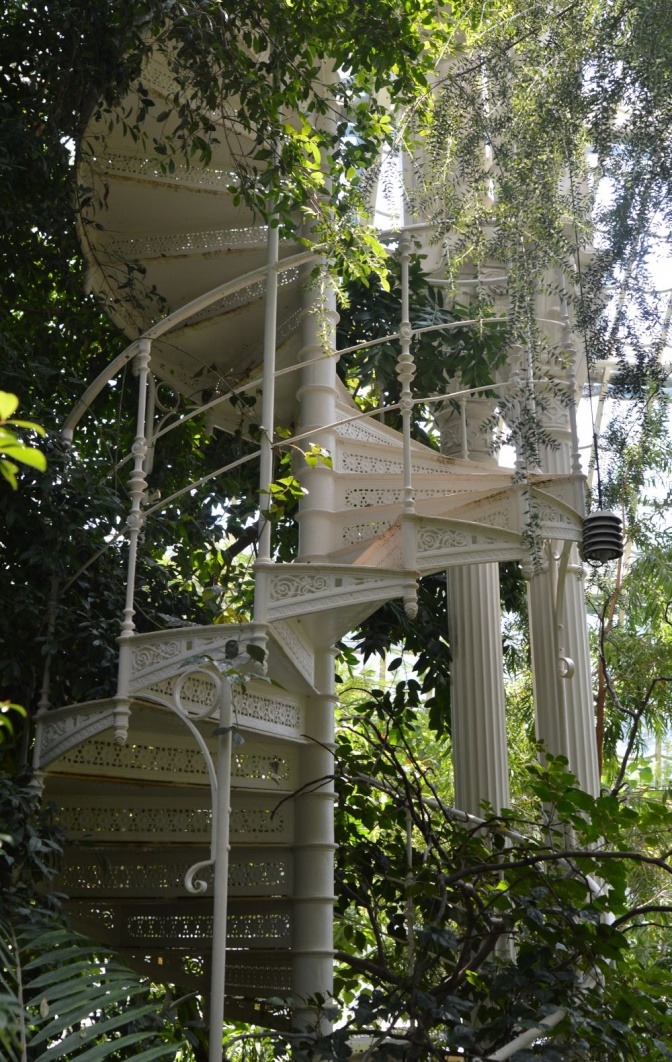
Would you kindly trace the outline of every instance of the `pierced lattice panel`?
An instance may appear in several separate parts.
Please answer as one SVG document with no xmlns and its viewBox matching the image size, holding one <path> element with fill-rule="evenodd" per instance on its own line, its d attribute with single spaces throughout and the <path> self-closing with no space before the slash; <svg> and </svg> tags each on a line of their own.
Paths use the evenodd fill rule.
<svg viewBox="0 0 672 1062">
<path fill-rule="evenodd" d="M 237 691 L 234 695 L 234 718 L 240 726 L 298 738 L 304 733 L 304 718 L 303 705 L 288 696 L 261 694 L 248 688 L 245 692 Z"/>
<path fill-rule="evenodd" d="M 128 848 L 90 849 L 73 847 L 66 852 L 58 879 L 58 887 L 73 899 L 82 896 L 113 897 L 117 896 L 174 898 L 187 896 L 184 884 L 185 874 L 192 864 L 209 858 L 209 849 L 189 845 L 179 849 L 162 846 L 158 849 Z M 247 849 L 237 853 L 234 848 L 229 860 L 229 891 L 232 896 L 289 896 L 292 888 L 292 852 Z M 206 881 L 211 894 L 213 870 L 206 866 L 195 877 Z"/>
<path fill-rule="evenodd" d="M 101 805 L 101 801 L 89 802 L 86 807 L 64 802 L 59 815 L 60 823 L 72 837 L 80 840 L 121 841 L 131 840 L 152 842 L 161 840 L 189 842 L 210 841 L 212 816 L 209 802 L 178 804 L 179 796 L 165 796 L 165 803 L 152 805 L 147 803 L 130 806 Z M 234 796 L 231 809 L 230 830 L 231 841 L 276 843 L 280 844 L 291 843 L 293 832 L 293 802 L 288 800 L 279 807 L 261 797 L 250 797 L 243 800 Z"/>
<path fill-rule="evenodd" d="M 292 993 L 292 967 L 290 961 L 273 961 L 246 962 L 237 956 L 230 958 L 227 954 L 227 993 L 256 997 L 279 996 Z"/>
<path fill-rule="evenodd" d="M 194 910 L 190 911 L 181 906 L 173 909 L 106 905 L 84 908 L 80 905 L 71 905 L 71 913 L 77 918 L 86 920 L 87 924 L 97 924 L 104 930 L 108 941 L 120 947 L 134 949 L 144 946 L 179 948 L 210 948 L 212 937 L 212 913 L 199 902 L 193 904 Z M 227 921 L 227 945 L 232 948 L 261 949 L 288 948 L 291 942 L 290 906 L 270 903 L 264 899 L 262 909 L 229 910 Z"/>
<path fill-rule="evenodd" d="M 226 980 L 227 996 L 242 996 L 259 999 L 275 996 L 290 995 L 292 988 L 292 961 L 281 954 L 262 954 L 232 949 L 226 953 Z M 194 985 L 207 990 L 208 958 L 204 949 L 200 954 L 191 948 L 170 950 L 149 946 L 137 952 L 126 949 L 125 955 L 134 967 L 149 976 L 180 985 Z"/>
<path fill-rule="evenodd" d="M 114 238 L 107 241 L 105 245 L 106 251 L 124 260 L 157 257 L 209 254 L 225 250 L 258 248 L 266 249 L 267 229 L 264 225 L 226 229 L 206 230 L 184 233 L 165 233 Z"/>
<path fill-rule="evenodd" d="M 131 739 L 126 745 L 120 746 L 109 740 L 98 738 L 72 749 L 59 759 L 57 766 L 58 772 L 82 775 L 95 775 L 117 777 L 163 779 L 178 782 L 208 784 L 208 776 L 205 761 L 200 749 L 162 743 L 135 742 Z"/>
<path fill-rule="evenodd" d="M 92 169 L 99 173 L 108 173 L 175 186 L 203 188 L 225 192 L 237 179 L 236 174 L 229 170 L 212 168 L 204 169 L 193 167 L 188 169 L 176 165 L 174 171 L 170 172 L 162 167 L 159 161 L 150 157 L 141 156 L 118 152 L 107 152 L 86 160 Z"/>
<path fill-rule="evenodd" d="M 187 738 L 193 747 L 165 742 L 134 741 L 132 735 L 125 746 L 116 745 L 112 739 L 97 738 L 71 749 L 59 759 L 53 768 L 60 774 L 169 782 L 177 784 L 210 785 L 204 757 L 191 738 Z M 231 769 L 232 787 L 283 790 L 296 788 L 297 760 L 295 750 L 278 748 L 277 752 L 259 752 L 241 748 L 232 754 Z M 216 749 L 213 742 L 210 750 L 216 758 Z"/>
</svg>

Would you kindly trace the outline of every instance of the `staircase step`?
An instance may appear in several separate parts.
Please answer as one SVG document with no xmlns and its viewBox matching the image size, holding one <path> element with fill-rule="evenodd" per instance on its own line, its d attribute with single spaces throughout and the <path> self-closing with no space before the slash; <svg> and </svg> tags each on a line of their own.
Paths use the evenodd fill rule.
<svg viewBox="0 0 672 1062">
<path fill-rule="evenodd" d="M 511 531 L 458 520 L 429 518 L 420 516 L 410 518 L 416 526 L 416 564 L 421 574 L 429 574 L 455 566 L 481 563 L 504 562 L 522 559 L 525 552 L 524 543 L 521 535 Z"/>
<path fill-rule="evenodd" d="M 142 785 L 101 781 L 92 792 L 90 780 L 84 778 L 79 785 L 74 779 L 50 777 L 46 791 L 47 799 L 53 799 L 59 807 L 58 820 L 73 841 L 100 843 L 209 843 L 212 818 L 209 790 L 204 787 L 181 788 L 176 786 Z M 234 792 L 231 801 L 231 843 L 290 845 L 293 840 L 294 805 L 292 800 L 282 800 L 282 794 L 263 794 Z"/>
<path fill-rule="evenodd" d="M 341 608 L 347 609 L 353 606 L 375 604 L 397 596 L 401 593 L 399 571 L 333 564 L 323 565 L 297 562 L 281 566 L 268 565 L 264 568 L 258 567 L 257 571 L 264 571 L 268 589 L 268 612 L 270 620 L 281 619 L 318 612 L 328 613 Z"/>
<path fill-rule="evenodd" d="M 133 723 L 126 745 L 115 744 L 112 733 L 107 732 L 75 746 L 49 765 L 53 775 L 112 779 L 178 785 L 209 786 L 209 777 L 204 756 L 193 737 L 174 714 L 141 706 L 130 715 Z M 261 749 L 253 740 L 233 750 L 231 764 L 231 781 L 233 789 L 269 790 L 273 792 L 292 790 L 298 785 L 298 752 L 295 745 L 268 737 Z M 216 763 L 217 740 L 211 735 L 216 726 L 214 722 L 200 728 Z"/>
<path fill-rule="evenodd" d="M 127 898 L 186 899 L 184 876 L 195 863 L 210 859 L 210 846 L 194 844 L 133 845 L 116 843 L 101 846 L 69 845 L 66 849 L 57 880 L 57 888 L 61 889 L 73 900 L 95 897 L 100 900 Z M 289 849 L 236 845 L 230 855 L 228 880 L 230 895 L 248 897 L 291 896 L 293 884 L 293 856 Z M 198 871 L 198 878 L 207 881 L 212 896 L 212 869 L 207 867 Z"/>
<path fill-rule="evenodd" d="M 68 905 L 68 912 L 75 925 L 86 927 L 85 931 L 94 932 L 98 941 L 114 948 L 134 950 L 149 947 L 161 948 L 165 941 L 170 941 L 170 950 L 193 949 L 200 954 L 210 952 L 212 937 L 212 897 L 190 897 L 185 900 L 115 900 L 96 904 L 89 899 L 83 904 L 73 903 Z M 227 948 L 250 951 L 287 950 L 291 944 L 291 904 L 287 901 L 265 898 L 257 902 L 233 899 L 229 902 L 227 922 Z"/>
</svg>

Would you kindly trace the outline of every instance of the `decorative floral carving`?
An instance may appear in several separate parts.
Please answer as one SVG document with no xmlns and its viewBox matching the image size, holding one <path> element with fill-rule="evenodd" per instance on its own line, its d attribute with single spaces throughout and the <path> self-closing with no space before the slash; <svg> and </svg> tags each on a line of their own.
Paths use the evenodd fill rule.
<svg viewBox="0 0 672 1062">
<path fill-rule="evenodd" d="M 417 544 L 419 552 L 435 552 L 441 550 L 454 549 L 467 546 L 471 537 L 464 532 L 451 529 L 430 526 L 420 528 L 417 535 Z"/>
<path fill-rule="evenodd" d="M 329 581 L 325 575 L 309 574 L 294 575 L 290 574 L 280 575 L 273 574 L 270 580 L 270 600 L 279 601 L 302 597 L 328 589 Z"/>
<path fill-rule="evenodd" d="M 134 675 L 152 666 L 174 658 L 179 655 L 182 649 L 182 642 L 178 639 L 173 639 L 169 641 L 158 641 L 154 643 L 141 645 L 131 650 L 131 668 Z"/>
</svg>

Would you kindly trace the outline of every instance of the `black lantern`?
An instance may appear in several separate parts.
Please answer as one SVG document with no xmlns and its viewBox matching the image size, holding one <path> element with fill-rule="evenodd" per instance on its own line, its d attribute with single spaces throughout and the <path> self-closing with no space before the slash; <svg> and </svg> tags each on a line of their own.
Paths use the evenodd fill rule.
<svg viewBox="0 0 672 1062">
<path fill-rule="evenodd" d="M 582 556 L 586 561 L 601 564 L 621 557 L 624 549 L 621 519 L 613 512 L 602 510 L 597 510 L 586 517 L 583 523 L 583 537 Z"/>
</svg>

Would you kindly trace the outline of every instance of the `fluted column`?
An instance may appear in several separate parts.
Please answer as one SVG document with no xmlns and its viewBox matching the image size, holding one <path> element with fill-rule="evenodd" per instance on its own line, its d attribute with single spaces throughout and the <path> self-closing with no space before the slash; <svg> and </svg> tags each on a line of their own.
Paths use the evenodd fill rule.
<svg viewBox="0 0 672 1062">
<path fill-rule="evenodd" d="M 486 800 L 498 811 L 509 804 L 509 788 L 503 671 L 502 637 L 500 622 L 499 569 L 495 563 L 452 568 L 448 576 L 448 618 L 452 659 L 451 682 L 451 709 L 456 806 L 469 813 L 479 815 L 481 801 Z"/>
<path fill-rule="evenodd" d="M 528 599 L 529 627 L 535 712 L 535 731 L 537 740 L 543 742 L 546 750 L 553 755 L 564 755 L 571 761 L 568 733 L 566 700 L 561 683 L 568 681 L 560 677 L 555 603 L 556 587 L 555 579 L 556 569 L 550 545 L 543 567 L 535 572 L 528 573 Z"/>
<path fill-rule="evenodd" d="M 573 546 L 568 566 L 564 593 L 563 626 L 566 633 L 567 652 L 574 664 L 574 675 L 564 681 L 567 687 L 568 757 L 570 766 L 583 789 L 595 796 L 599 795 L 600 782 L 595 725 L 594 698 L 587 621 L 583 567 L 579 559 L 577 549 Z"/>
<path fill-rule="evenodd" d="M 576 546 L 571 547 L 563 585 L 560 589 L 561 608 L 559 616 L 555 608 L 558 592 L 558 577 L 562 578 L 562 566 L 559 562 L 561 544 L 550 544 L 547 555 L 548 567 L 531 578 L 529 586 L 530 629 L 537 729 L 537 738 L 544 742 L 549 752 L 566 756 L 571 770 L 584 790 L 597 796 L 600 784 L 595 733 L 594 706 L 583 572 Z M 567 407 L 557 398 L 550 398 L 541 419 L 556 443 L 556 447 L 542 447 L 540 456 L 542 471 L 568 475 L 573 469 L 572 441 Z M 571 660 L 573 668 L 566 669 L 559 654 Z M 555 386 L 567 385 L 558 378 Z"/>
<path fill-rule="evenodd" d="M 306 733 L 309 740 L 300 753 L 299 795 L 295 799 L 294 886 L 292 959 L 293 967 L 293 991 L 299 1002 L 293 1013 L 294 1026 L 299 1029 L 314 1028 L 318 1015 L 314 1007 L 307 1005 L 308 1000 L 318 994 L 327 1000 L 333 991 L 334 834 L 333 817 L 334 787 L 334 708 L 337 699 L 334 692 L 334 650 L 319 647 L 315 652 L 315 685 L 320 694 L 309 699 L 306 716 Z M 328 1032 L 328 1021 L 323 1019 L 321 1033 Z"/>
<path fill-rule="evenodd" d="M 451 711 L 456 807 L 478 816 L 481 802 L 486 800 L 498 811 L 509 804 L 509 779 L 506 728 L 499 576 L 499 564 L 480 564 L 453 568 L 448 573 L 448 622 L 452 661 L 451 670 Z M 483 426 L 493 413 L 493 399 L 471 398 L 463 406 L 466 423 L 462 424 L 462 414 L 449 405 L 438 411 L 436 417 L 441 435 L 442 452 L 453 455 L 462 455 L 466 445 L 468 457 L 495 466 L 497 461 L 490 451 L 490 432 Z"/>
</svg>

